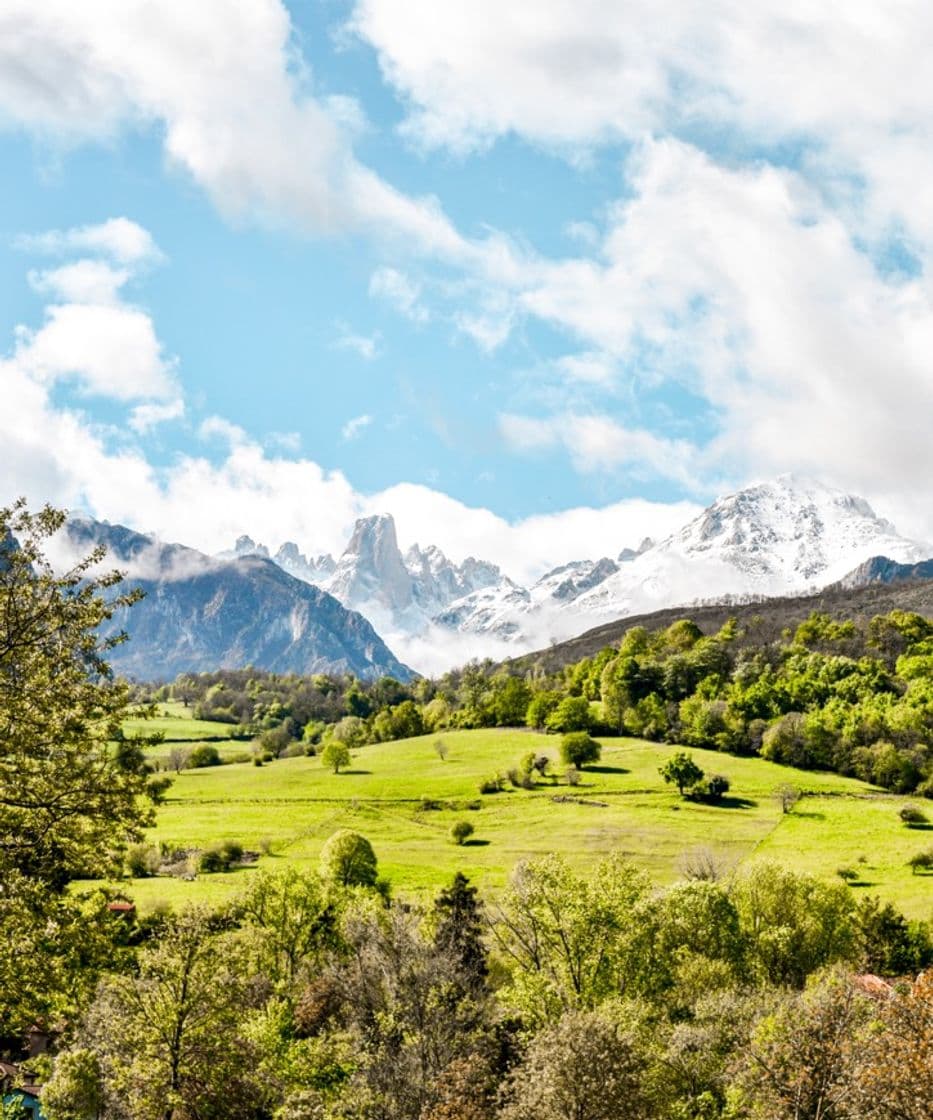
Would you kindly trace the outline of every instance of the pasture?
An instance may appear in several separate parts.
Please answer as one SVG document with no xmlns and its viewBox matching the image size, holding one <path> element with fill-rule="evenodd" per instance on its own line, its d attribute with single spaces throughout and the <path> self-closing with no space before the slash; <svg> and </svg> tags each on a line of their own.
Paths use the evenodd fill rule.
<svg viewBox="0 0 933 1120">
<path fill-rule="evenodd" d="M 433 893 L 461 869 L 487 893 L 496 894 L 518 860 L 554 850 L 582 869 L 612 850 L 621 850 L 661 884 L 678 878 L 685 853 L 710 848 L 725 869 L 764 857 L 835 881 L 839 867 L 857 872 L 853 892 L 869 891 L 894 902 L 912 918 L 933 914 L 933 876 L 911 874 L 905 860 L 933 842 L 933 832 L 904 827 L 896 814 L 906 800 L 834 774 L 795 770 L 754 758 L 742 758 L 696 749 L 690 753 L 707 774 L 725 774 L 732 787 L 720 806 L 687 802 L 658 776 L 658 767 L 677 748 L 631 739 L 602 739 L 602 760 L 583 772 L 580 786 L 546 776 L 531 790 L 509 788 L 481 797 L 479 782 L 514 766 L 530 751 L 551 755 L 559 775 L 558 738 L 516 729 L 454 731 L 356 749 L 349 769 L 335 775 L 316 757 L 283 758 L 259 767 L 247 762 L 179 773 L 148 838 L 190 850 L 230 839 L 263 854 L 257 863 L 226 874 L 198 875 L 193 881 L 158 877 L 122 883 L 144 910 L 160 903 L 219 902 L 259 868 L 315 867 L 322 844 L 338 828 L 352 828 L 373 842 L 381 870 L 397 893 L 410 896 Z M 789 782 L 807 794 L 785 815 L 773 791 Z M 468 818 L 476 830 L 470 841 L 459 847 L 448 838 L 452 822 Z M 446 758 L 436 751 L 437 739 L 444 741 Z M 424 798 L 444 807 L 423 809 Z M 241 754 L 249 744 L 228 744 Z"/>
</svg>

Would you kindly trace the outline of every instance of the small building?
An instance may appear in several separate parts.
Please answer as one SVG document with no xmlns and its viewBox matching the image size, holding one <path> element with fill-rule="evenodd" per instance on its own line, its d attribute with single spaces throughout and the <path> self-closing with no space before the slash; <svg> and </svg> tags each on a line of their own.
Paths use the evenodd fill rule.
<svg viewBox="0 0 933 1120">
<path fill-rule="evenodd" d="M 41 1109 L 39 1097 L 39 1086 L 27 1080 L 21 1080 L 21 1070 L 16 1064 L 6 1061 L 0 1061 L 0 1088 L 4 1110 L 18 1104 L 26 1116 L 33 1120 L 44 1120 L 44 1115 Z"/>
</svg>

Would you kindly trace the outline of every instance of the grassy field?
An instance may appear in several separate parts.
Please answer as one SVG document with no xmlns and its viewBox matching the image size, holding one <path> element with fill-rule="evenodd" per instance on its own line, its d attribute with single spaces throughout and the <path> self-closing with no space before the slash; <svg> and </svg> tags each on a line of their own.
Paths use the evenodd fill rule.
<svg viewBox="0 0 933 1120">
<path fill-rule="evenodd" d="M 189 708 L 185 708 L 181 702 L 167 702 L 159 705 L 157 715 L 150 719 L 129 719 L 124 722 L 123 729 L 126 736 L 162 733 L 166 742 L 173 743 L 225 740 L 229 739 L 232 728 L 230 724 L 212 721 L 194 719 Z"/>
<path fill-rule="evenodd" d="M 520 858 L 557 850 L 582 869 L 612 849 L 623 851 L 661 883 L 675 880 L 683 854 L 698 847 L 711 847 L 728 866 L 764 857 L 835 880 L 839 867 L 851 867 L 860 874 L 856 892 L 869 890 L 895 902 L 912 917 L 933 915 L 933 876 L 912 875 L 904 861 L 917 850 L 933 845 L 933 833 L 907 829 L 896 817 L 903 798 L 882 794 L 859 782 L 834 775 L 797 771 L 759 760 L 693 750 L 694 758 L 707 773 L 722 773 L 731 781 L 730 797 L 719 807 L 688 803 L 661 781 L 657 768 L 674 748 L 628 739 L 605 739 L 600 766 L 585 771 L 582 784 L 574 788 L 544 780 L 533 791 L 515 790 L 479 797 L 479 780 L 515 765 L 523 754 L 535 749 L 557 758 L 557 739 L 515 729 L 444 733 L 447 760 L 438 757 L 432 736 L 360 748 L 348 770 L 335 776 L 316 758 L 283 759 L 259 768 L 248 763 L 180 773 L 150 838 L 190 849 L 229 839 L 268 853 L 257 864 L 225 875 L 198 876 L 193 882 L 159 877 L 125 884 L 144 909 L 157 903 L 217 902 L 245 883 L 255 867 L 316 866 L 321 846 L 336 828 L 349 827 L 368 836 L 395 891 L 409 895 L 435 891 L 460 868 L 489 893 L 500 889 Z M 808 792 L 791 813 L 784 815 L 772 793 L 787 781 Z M 447 838 L 451 823 L 465 817 L 476 827 L 472 841 L 460 848 Z M 421 797 L 460 803 L 461 807 L 424 812 Z M 469 810 L 464 803 L 478 800 L 482 808 Z M 555 794 L 576 800 L 555 803 Z"/>
</svg>

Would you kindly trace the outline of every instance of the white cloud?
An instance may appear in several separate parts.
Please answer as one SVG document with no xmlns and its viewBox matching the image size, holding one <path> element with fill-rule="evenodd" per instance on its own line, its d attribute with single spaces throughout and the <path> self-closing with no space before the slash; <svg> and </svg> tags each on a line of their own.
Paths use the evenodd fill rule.
<svg viewBox="0 0 933 1120">
<path fill-rule="evenodd" d="M 341 430 L 341 435 L 344 441 L 349 441 L 357 438 L 363 430 L 371 424 L 373 419 L 371 415 L 363 414 L 351 419 L 344 424 Z"/>
<path fill-rule="evenodd" d="M 149 316 L 133 307 L 83 304 L 64 304 L 47 307 L 45 323 L 35 332 L 21 327 L 13 360 L 40 381 L 51 382 L 73 378 L 82 392 L 126 401 L 142 398 L 165 398 L 175 396 L 174 363 L 165 357 Z"/>
<path fill-rule="evenodd" d="M 388 303 L 413 322 L 422 323 L 428 320 L 429 312 L 420 302 L 421 286 L 412 280 L 404 273 L 396 268 L 382 267 L 373 272 L 369 284 L 369 294 Z"/>
<path fill-rule="evenodd" d="M 706 489 L 720 476 L 739 478 L 797 469 L 861 492 L 923 493 L 933 460 L 926 419 L 933 411 L 933 389 L 928 356 L 933 350 L 933 293 L 923 278 L 891 280 L 878 272 L 850 235 L 841 217 L 809 190 L 800 175 L 766 166 L 727 170 L 687 144 L 668 140 L 641 144 L 629 165 L 632 195 L 612 212 L 598 258 L 570 258 L 541 265 L 519 297 L 525 311 L 577 337 L 584 356 L 595 351 L 615 361 L 635 392 L 670 387 L 689 396 L 681 414 L 690 421 L 705 409 L 707 429 L 694 437 L 696 448 L 629 431 L 618 444 L 609 419 L 589 418 L 583 451 L 567 446 L 562 413 L 539 429 L 513 420 L 507 430 L 514 444 L 564 444 L 582 470 L 641 460 L 664 477 L 693 478 Z"/>
<path fill-rule="evenodd" d="M 344 98 L 321 100 L 312 95 L 308 67 L 297 65 L 289 14 L 281 0 L 257 0 L 233 5 L 226 0 L 201 0 L 195 5 L 153 4 L 147 0 L 43 0 L 10 0 L 0 8 L 0 126 L 24 127 L 59 143 L 76 143 L 109 138 L 123 129 L 160 126 L 169 163 L 192 178 L 226 217 L 274 226 L 288 225 L 314 235 L 356 230 L 395 240 L 407 250 L 459 261 L 487 254 L 486 246 L 461 238 L 434 198 L 413 198 L 398 191 L 356 160 L 350 142 L 360 125 Z M 123 226 L 95 236 L 101 251 L 136 254 L 142 250 Z M 54 251 L 60 242 L 52 235 L 44 245 Z M 95 237 L 82 238 L 87 248 Z"/>
<path fill-rule="evenodd" d="M 59 255 L 90 252 L 109 257 L 120 264 L 138 266 L 149 263 L 159 263 L 165 258 L 149 232 L 137 223 L 124 217 L 116 217 L 99 224 L 72 228 L 67 230 L 53 230 L 33 235 L 23 235 L 16 239 L 16 247 L 30 252 Z"/>
<path fill-rule="evenodd" d="M 561 447 L 568 453 L 576 469 L 582 472 L 613 471 L 623 467 L 632 468 L 635 475 L 649 468 L 653 475 L 674 480 L 688 490 L 702 489 L 696 473 L 697 452 L 688 442 L 662 438 L 642 429 L 629 429 L 606 416 L 565 413 L 541 419 L 514 414 L 502 414 L 499 418 L 499 428 L 507 444 L 518 452 L 529 453 Z"/>
<path fill-rule="evenodd" d="M 380 347 L 381 336 L 378 331 L 371 335 L 364 335 L 353 332 L 343 324 L 339 324 L 340 333 L 334 344 L 336 348 L 352 351 L 367 361 L 372 361 L 381 355 Z"/>
<path fill-rule="evenodd" d="M 30 284 L 38 293 L 74 303 L 103 304 L 113 304 L 118 303 L 120 290 L 130 278 L 130 272 L 125 269 L 118 269 L 105 262 L 91 259 L 84 259 L 50 270 L 34 270 L 29 273 Z"/>
<path fill-rule="evenodd" d="M 162 404 L 142 404 L 135 407 L 130 414 L 128 425 L 132 430 L 143 435 L 157 425 L 183 418 L 185 413 L 185 405 L 183 400 L 179 398 Z"/>
</svg>

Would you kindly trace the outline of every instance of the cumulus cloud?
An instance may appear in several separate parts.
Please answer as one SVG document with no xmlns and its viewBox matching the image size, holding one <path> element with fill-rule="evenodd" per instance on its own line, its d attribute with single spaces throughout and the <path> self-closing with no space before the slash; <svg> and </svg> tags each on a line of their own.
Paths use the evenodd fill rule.
<svg viewBox="0 0 933 1120">
<path fill-rule="evenodd" d="M 571 258 L 547 264 L 520 298 L 527 311 L 574 334 L 586 348 L 613 357 L 621 369 L 638 369 L 645 350 L 663 377 L 709 409 L 715 428 L 695 449 L 631 433 L 617 442 L 612 423 L 596 418 L 569 438 L 561 416 L 542 422 L 506 419 L 505 431 L 515 446 L 587 445 L 574 460 L 585 469 L 627 460 L 629 446 L 668 478 L 698 475 L 709 485 L 711 467 L 738 475 L 795 469 L 825 477 L 864 492 L 916 490 L 933 465 L 933 449 L 925 427 L 933 402 L 928 356 L 933 339 L 933 295 L 922 280 L 891 279 L 880 273 L 851 237 L 841 217 L 810 191 L 798 173 L 768 167 L 726 169 L 687 144 L 669 140 L 644 143 L 629 164 L 633 195 L 612 212 L 598 258 Z"/>
<path fill-rule="evenodd" d="M 175 360 L 165 353 L 149 313 L 124 300 L 122 289 L 142 265 L 162 258 L 148 231 L 124 218 L 99 225 L 37 235 L 20 241 L 23 248 L 60 254 L 94 249 L 125 264 L 118 267 L 110 260 L 85 257 L 50 269 L 30 271 L 29 282 L 36 291 L 54 300 L 45 307 L 43 324 L 36 328 L 19 325 L 10 362 L 32 378 L 47 385 L 70 380 L 84 395 L 108 397 L 118 401 L 179 399 Z M 137 421 L 145 426 L 145 411 L 138 414 Z"/>
<path fill-rule="evenodd" d="M 407 249 L 455 261 L 496 257 L 501 250 L 462 238 L 434 198 L 413 198 L 393 187 L 356 159 L 351 148 L 359 113 L 349 113 L 347 98 L 316 98 L 308 66 L 298 65 L 289 13 L 280 0 L 259 0 L 232 5 L 225 0 L 202 0 L 196 5 L 154 5 L 147 0 L 50 0 L 38 5 L 29 0 L 11 0 L 0 9 L 0 125 L 28 128 L 56 142 L 70 144 L 110 138 L 122 130 L 159 125 L 168 162 L 198 183 L 225 216 L 272 226 L 292 226 L 314 236 L 356 230 L 395 240 Z M 110 226 L 106 249 L 136 258 L 145 248 L 126 226 Z M 48 235 L 41 246 L 52 252 L 68 240 L 74 248 L 91 247 L 88 237 L 74 231 L 66 238 Z"/>
<path fill-rule="evenodd" d="M 137 266 L 148 263 L 158 263 L 165 258 L 148 230 L 126 217 L 115 217 L 98 224 L 76 227 L 66 230 L 53 230 L 31 235 L 22 235 L 16 239 L 16 246 L 28 252 L 52 255 L 87 253 L 103 255 L 121 264 Z"/>
</svg>

